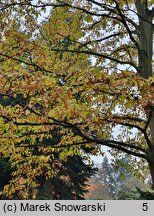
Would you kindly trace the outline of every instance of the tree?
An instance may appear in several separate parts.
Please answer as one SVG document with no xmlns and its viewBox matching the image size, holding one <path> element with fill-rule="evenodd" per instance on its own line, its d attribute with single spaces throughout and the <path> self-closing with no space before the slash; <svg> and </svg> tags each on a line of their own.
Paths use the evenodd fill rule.
<svg viewBox="0 0 154 216">
<path fill-rule="evenodd" d="M 93 175 L 89 181 L 90 183 L 91 189 L 87 195 L 90 199 L 113 199 L 117 188 L 119 188 L 120 182 L 117 182 L 116 172 L 110 164 L 107 157 L 105 156 L 102 163 L 98 169 L 98 171 L 94 176 Z"/>
<path fill-rule="evenodd" d="M 39 186 L 38 185 L 36 196 L 35 194 L 36 199 L 52 199 L 61 200 L 68 199 L 66 200 L 73 199 L 83 199 L 85 198 L 85 194 L 88 192 L 86 188 L 88 185 L 88 180 L 95 174 L 97 170 L 98 169 L 94 167 L 94 164 L 89 164 L 87 158 L 86 160 L 85 155 L 89 153 L 91 149 L 83 147 L 85 148 L 80 149 L 78 150 L 84 152 L 84 156 L 82 156 L 80 152 L 72 156 L 67 156 L 64 160 L 59 157 L 60 153 L 53 152 L 54 158 L 55 163 L 56 161 L 56 166 L 54 167 L 55 171 L 55 175 L 47 180 L 44 175 L 39 176 L 36 180 Z M 54 134 L 51 141 L 51 139 L 46 140 L 48 139 L 42 141 L 42 144 L 51 145 L 52 141 L 52 145 L 56 145 L 60 140 L 60 135 L 54 131 Z M 40 154 L 36 148 L 33 154 L 34 155 L 38 155 Z M 48 152 L 48 157 L 52 153 Z M 69 151 L 69 148 L 66 150 Z"/>
<path fill-rule="evenodd" d="M 93 179 L 96 183 L 98 182 L 100 183 L 108 186 L 109 190 L 112 195 L 113 196 L 120 184 L 121 183 L 117 181 L 117 179 L 118 173 L 116 176 L 116 173 L 112 166 L 110 164 L 107 157 L 105 156 L 101 165 L 101 167 L 100 167 L 98 172 Z"/>
<path fill-rule="evenodd" d="M 55 173 L 53 177 L 46 179 L 44 174 L 47 171 L 44 169 L 42 174 L 36 176 L 35 181 L 38 187 L 29 187 L 24 181 L 26 176 L 21 173 L 18 181 L 18 187 L 14 187 L 13 194 L 9 193 L 9 198 L 14 199 L 84 199 L 86 192 L 87 194 L 88 179 L 92 177 L 96 173 L 97 169 L 93 164 L 87 163 L 87 160 L 80 155 L 69 156 L 63 160 L 59 158 L 59 154 L 53 152 L 54 160 L 56 164 L 54 168 L 55 169 Z M 1 189 L 0 199 L 4 199 L 8 198 L 8 194 L 5 188 L 9 183 L 9 181 L 13 181 L 14 177 L 10 174 L 13 174 L 15 170 L 11 169 L 11 158 L 5 159 L 2 156 L 0 159 L 0 165 L 2 172 L 1 171 L 0 191 Z M 56 145 L 60 140 L 59 133 L 58 135 L 55 131 L 52 140 L 50 139 L 42 141 L 42 145 L 44 144 L 48 145 L 52 142 L 53 145 Z M 32 153 L 35 157 L 39 155 L 41 156 L 41 152 L 38 152 L 39 148 L 35 147 Z M 45 156 L 50 158 L 51 152 L 45 152 Z M 81 150 L 87 153 L 91 150 L 85 148 Z M 50 166 L 52 167 L 52 163 Z M 35 165 L 33 168 L 35 169 Z"/>
<path fill-rule="evenodd" d="M 109 190 L 108 186 L 106 184 L 102 184 L 98 182 L 94 184 L 94 183 L 90 181 L 89 184 L 91 185 L 88 187 L 89 193 L 86 194 L 86 199 L 95 200 L 112 200 L 113 198 L 112 194 Z"/>
<path fill-rule="evenodd" d="M 101 165 L 98 170 L 97 174 L 93 176 L 90 180 L 90 185 L 91 187 L 90 194 L 86 194 L 90 197 L 88 198 L 101 199 L 128 199 L 143 198 L 145 194 L 148 198 L 148 194 L 150 198 L 152 195 L 152 193 L 150 197 L 150 191 L 148 191 L 148 187 L 149 187 L 148 183 L 144 183 L 149 181 L 148 180 L 148 175 L 142 169 L 142 175 L 144 176 L 140 176 L 140 173 L 134 169 L 134 168 L 131 164 L 131 158 L 125 157 L 119 158 L 109 163 L 107 157 L 104 157 L 103 161 Z"/>
<path fill-rule="evenodd" d="M 1 195 L 8 197 L 18 199 L 22 199 L 42 197 L 42 192 L 46 198 L 48 196 L 53 199 L 83 199 L 86 192 L 86 183 L 88 179 L 96 170 L 92 166 L 87 164 L 87 158 L 84 157 L 88 154 L 89 148 L 85 147 L 86 146 L 74 148 L 70 145 L 65 145 L 58 147 L 62 140 L 65 133 L 67 135 L 62 126 L 58 127 L 54 127 L 51 131 L 46 128 L 46 131 L 34 132 L 31 127 L 26 133 L 25 136 L 26 142 L 18 142 L 19 140 L 15 139 L 12 147 L 19 150 L 19 152 L 13 152 L 9 145 L 1 148 L 4 156 L 6 156 L 6 152 L 4 152 L 4 148 L 6 148 L 8 158 L 10 159 L 12 168 L 13 168 L 12 175 L 5 184 Z M 3 108 L 12 110 L 17 108 L 19 104 L 24 107 L 29 103 L 31 96 L 25 97 L 24 93 L 19 90 L 14 96 L 8 97 L 2 94 L 0 103 Z M 43 103 L 39 100 L 35 100 L 34 105 L 37 111 L 41 111 L 45 108 Z M 64 75 L 59 74 L 63 71 L 60 71 L 57 77 L 57 83 L 59 88 L 64 85 Z M 62 42 L 57 38 L 55 44 L 59 46 L 61 45 L 66 47 L 70 45 L 65 37 Z M 59 59 L 62 64 L 63 54 L 62 52 L 57 56 L 52 57 Z M 7 136 L 8 128 L 4 126 L 2 133 L 2 135 Z M 46 196 L 43 191 L 45 190 L 47 186 L 50 187 Z M 19 139 L 22 135 L 20 130 L 16 133 Z M 21 144 L 28 145 L 27 151 L 23 151 L 24 147 L 27 147 Z M 34 91 L 35 97 L 38 94 L 37 87 Z M 19 26 L 15 25 L 16 31 L 20 31 Z M 49 86 L 52 87 L 50 81 L 46 80 Z M 45 29 L 48 22 L 42 26 Z M 27 70 L 26 66 L 22 65 L 23 69 Z M 33 111 L 29 109 L 28 116 Z M 8 123 L 6 117 L 4 123 Z M 72 55 L 72 59 L 77 60 Z M 40 37 L 36 37 L 39 41 Z M 69 68 L 69 64 L 65 66 Z M 33 71 L 29 71 L 30 75 Z M 44 132 L 47 136 L 43 136 Z M 26 136 L 30 136 L 27 140 Z M 8 142 L 8 139 L 4 141 Z M 71 140 L 67 141 L 71 143 Z M 74 157 L 71 157 L 72 153 Z M 32 90 L 30 86 L 30 91 Z M 45 75 L 47 79 L 46 73 Z M 9 79 L 10 83 L 11 79 Z M 12 136 L 11 139 L 13 141 Z"/>
<path fill-rule="evenodd" d="M 121 197 L 120 195 L 119 199 L 126 200 L 154 200 L 154 195 L 153 191 L 148 191 L 146 192 L 141 190 L 137 188 L 136 191 L 134 191 L 127 193 L 121 194 Z"/>
<path fill-rule="evenodd" d="M 3 144 L 0 151 L 5 151 L 7 145 L 12 158 L 14 154 L 23 156 L 32 160 L 31 150 L 36 139 L 40 140 L 42 137 L 51 136 L 46 132 L 60 128 L 63 135 L 61 142 L 56 147 L 50 146 L 55 151 L 71 146 L 72 151 L 64 152 L 65 157 L 69 154 L 73 155 L 79 146 L 98 146 L 91 154 L 101 151 L 100 146 L 107 146 L 119 153 L 123 152 L 142 159 L 148 163 L 152 179 L 152 187 L 154 187 L 154 105 L 152 60 L 153 26 L 154 8 L 152 8 L 152 1 L 138 0 L 119 1 L 115 0 L 101 1 L 92 0 L 84 1 L 59 0 L 47 2 L 39 0 L 37 4 L 27 1 L 15 1 L 1 2 L 1 9 L 3 13 L 0 21 L 2 29 L 0 51 L 1 62 L 0 75 L 2 85 L 0 89 L 0 94 L 5 98 L 12 98 L 18 101 L 18 105 L 13 108 L 1 106 L 1 140 Z M 52 11 L 47 22 L 38 26 L 38 15 L 48 8 Z M 122 126 L 122 130 L 119 138 L 113 137 L 113 129 L 118 125 Z M 28 100 L 25 105 L 17 97 L 20 92 Z M 135 128 L 135 136 L 130 135 Z M 19 164 L 19 159 L 15 158 L 15 163 Z M 65 45 L 64 41 L 68 43 L 69 47 Z M 30 137 L 30 144 L 26 141 Z M 20 152 L 22 147 L 24 151 Z"/>
<path fill-rule="evenodd" d="M 140 172 L 139 171 L 137 167 L 133 167 L 131 163 L 131 157 L 123 157 L 119 159 L 118 159 L 112 163 L 112 169 L 114 170 L 115 174 L 115 180 L 117 183 L 114 192 L 115 196 L 115 199 L 120 199 L 126 197 L 128 196 L 126 195 L 133 193 L 137 190 L 139 189 L 140 190 L 147 191 L 149 186 L 149 175 L 144 169 L 144 167 L 143 166 L 142 173 Z"/>
<path fill-rule="evenodd" d="M 5 158 L 0 157 L 0 171 L 1 169 L 0 178 L 0 190 L 2 190 L 2 188 L 3 188 L 6 183 L 7 185 L 9 178 L 10 180 L 11 172 L 11 167 L 9 162 L 8 159 L 3 159 Z"/>
<path fill-rule="evenodd" d="M 87 189 L 88 185 L 88 179 L 93 176 L 96 172 L 98 170 L 91 165 L 86 164 L 81 157 L 73 156 L 72 157 L 68 157 L 66 161 L 61 161 L 63 162 L 59 164 L 59 167 L 57 164 L 57 173 L 54 178 L 52 178 L 47 181 L 45 180 L 47 179 L 43 179 L 39 192 L 36 198 L 43 199 L 41 198 L 61 200 L 67 199 L 68 200 L 85 199 L 85 196 L 88 191 Z"/>
</svg>

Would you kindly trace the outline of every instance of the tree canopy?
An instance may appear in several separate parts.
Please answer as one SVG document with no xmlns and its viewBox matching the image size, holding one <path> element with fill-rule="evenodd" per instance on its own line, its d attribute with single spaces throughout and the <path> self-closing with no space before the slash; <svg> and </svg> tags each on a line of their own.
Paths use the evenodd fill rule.
<svg viewBox="0 0 154 216">
<path fill-rule="evenodd" d="M 91 154 L 102 154 L 102 146 L 107 146 L 112 149 L 113 155 L 120 153 L 126 153 L 142 159 L 148 163 L 153 181 L 154 181 L 154 80 L 152 66 L 153 38 L 153 20 L 154 14 L 153 1 L 141 0 L 113 0 L 103 1 L 89 0 L 80 1 L 76 0 L 38 1 L 9 0 L 0 2 L 1 13 L 0 18 L 0 26 L 1 30 L 0 37 L 0 80 L 1 84 L 0 91 L 1 102 L 0 109 L 0 152 L 5 157 L 9 157 L 15 170 L 13 184 L 17 184 L 20 175 L 26 175 L 26 181 L 35 187 L 35 177 L 46 170 L 46 179 L 54 175 L 54 158 L 52 152 L 59 153 L 59 157 L 63 159 L 76 154 L 84 154 L 80 150 L 83 145 L 92 149 Z M 61 138 L 57 145 L 47 145 L 41 142 L 47 138 L 52 138 L 52 131 L 59 131 Z M 118 125 L 121 129 L 119 137 L 115 138 L 112 133 Z M 41 155 L 33 156 L 33 149 L 36 145 L 39 149 Z M 47 153 L 51 153 L 51 157 L 46 156 Z"/>
</svg>

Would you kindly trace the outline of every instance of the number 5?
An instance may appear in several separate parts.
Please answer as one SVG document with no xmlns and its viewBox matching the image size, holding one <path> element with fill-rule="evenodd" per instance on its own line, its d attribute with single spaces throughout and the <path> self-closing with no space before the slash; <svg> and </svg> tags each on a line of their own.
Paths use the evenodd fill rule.
<svg viewBox="0 0 154 216">
<path fill-rule="evenodd" d="M 148 203 L 143 203 L 142 209 L 143 211 L 147 211 L 148 209 Z"/>
</svg>

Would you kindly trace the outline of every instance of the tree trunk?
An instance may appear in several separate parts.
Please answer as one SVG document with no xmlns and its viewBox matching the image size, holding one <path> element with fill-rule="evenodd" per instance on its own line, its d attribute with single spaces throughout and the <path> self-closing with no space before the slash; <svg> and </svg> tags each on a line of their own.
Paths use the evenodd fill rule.
<svg viewBox="0 0 154 216">
<path fill-rule="evenodd" d="M 137 12 L 139 15 L 139 29 L 138 29 L 139 47 L 140 47 L 138 51 L 138 66 L 142 77 L 146 79 L 153 75 L 152 66 L 153 45 L 153 31 L 152 18 L 152 14 L 150 10 L 148 9 L 146 0 L 136 0 L 136 4 Z M 151 136 L 151 140 L 153 148 L 154 148 L 154 104 L 152 104 L 151 110 L 152 112 L 151 119 L 149 124 Z"/>
<path fill-rule="evenodd" d="M 150 10 L 148 9 L 146 0 L 136 0 L 136 6 L 139 19 L 139 27 L 137 33 L 139 41 L 139 46 L 140 48 L 138 50 L 138 65 L 141 76 L 147 79 L 148 78 L 151 76 L 152 76 L 152 63 L 153 45 L 153 31 L 152 18 L 152 14 Z"/>
<path fill-rule="evenodd" d="M 142 77 L 146 79 L 153 75 L 152 66 L 153 45 L 153 33 L 152 16 L 153 16 L 152 12 L 148 9 L 147 0 L 136 0 L 136 2 L 135 2 L 139 19 L 139 27 L 137 33 L 139 45 L 138 54 L 138 63 L 139 71 Z M 150 171 L 152 180 L 152 187 L 154 190 L 154 104 L 152 104 L 151 109 L 151 118 L 149 123 L 151 144 L 152 148 L 151 149 L 147 149 L 147 154 Z M 154 101 L 148 101 L 151 103 Z"/>
<path fill-rule="evenodd" d="M 152 184 L 152 188 L 154 191 L 154 159 L 153 161 L 149 161 L 149 167 L 151 176 Z"/>
</svg>

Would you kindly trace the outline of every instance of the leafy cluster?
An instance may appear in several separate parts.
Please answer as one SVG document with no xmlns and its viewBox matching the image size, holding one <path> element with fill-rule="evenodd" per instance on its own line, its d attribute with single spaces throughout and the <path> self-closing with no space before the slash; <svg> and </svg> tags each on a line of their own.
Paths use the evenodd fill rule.
<svg viewBox="0 0 154 216">
<path fill-rule="evenodd" d="M 69 0 L 63 1 L 34 1 L 10 0 L 6 2 L 1 0 L 0 7 L 1 12 L 0 19 L 0 83 L 0 152 L 4 158 L 9 158 L 13 172 L 13 179 L 4 188 L 6 193 L 10 197 L 20 189 L 29 191 L 38 187 L 37 178 L 42 175 L 47 179 L 54 178 L 59 160 L 66 161 L 68 157 L 79 156 L 84 157 L 90 155 L 83 151 L 83 147 L 90 149 L 90 154 L 103 154 L 102 146 L 109 146 L 112 150 L 112 154 L 125 153 L 144 159 L 149 165 L 153 181 L 154 183 L 154 164 L 153 160 L 154 150 L 154 136 L 153 85 L 154 81 L 152 69 L 152 21 L 154 14 L 152 7 L 152 1 L 122 1 L 113 0 L 103 1 L 73 1 Z M 118 137 L 113 136 L 113 132 L 118 126 L 121 130 Z M 57 143 L 52 142 L 56 132 L 60 138 Z M 131 132 L 135 130 L 135 137 Z"/>
</svg>

